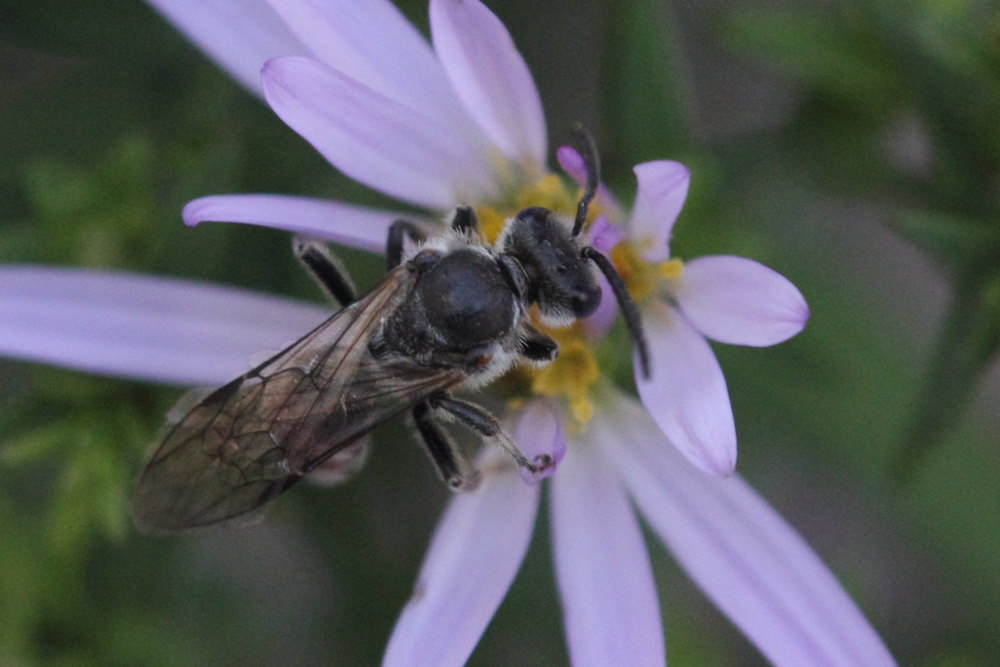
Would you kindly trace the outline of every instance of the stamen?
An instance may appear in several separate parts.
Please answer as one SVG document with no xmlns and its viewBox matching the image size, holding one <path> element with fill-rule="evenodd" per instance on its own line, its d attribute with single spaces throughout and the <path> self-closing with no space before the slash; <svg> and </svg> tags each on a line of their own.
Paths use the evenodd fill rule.
<svg viewBox="0 0 1000 667">
<path fill-rule="evenodd" d="M 480 204 L 475 208 L 480 230 L 489 243 L 493 243 L 502 231 L 505 221 L 527 207 L 540 206 L 564 215 L 571 215 L 577 202 L 561 179 L 554 174 L 549 174 L 534 181 L 512 193 L 501 202 L 490 204 Z"/>
<path fill-rule="evenodd" d="M 593 415 L 594 411 L 594 406 L 592 401 L 588 396 L 580 397 L 571 398 L 569 404 L 571 413 L 576 421 L 581 424 L 588 424 Z"/>
<path fill-rule="evenodd" d="M 683 272 L 684 266 L 682 260 L 675 258 L 673 258 L 656 265 L 657 274 L 660 278 L 670 280 L 680 278 Z"/>
<path fill-rule="evenodd" d="M 576 201 L 571 195 L 560 178 L 554 174 L 548 174 L 520 191 L 515 198 L 515 203 L 518 211 L 531 206 L 540 206 L 550 210 L 565 214 L 573 211 Z"/>
<path fill-rule="evenodd" d="M 635 244 L 625 241 L 615 246 L 608 255 L 626 286 L 630 295 L 635 302 L 640 302 L 657 292 L 659 282 L 665 280 L 673 280 L 681 277 L 684 266 L 682 260 L 674 258 L 655 264 L 649 262 L 642 257 Z"/>
<path fill-rule="evenodd" d="M 611 250 L 610 259 L 626 286 L 630 295 L 634 301 L 640 302 L 655 292 L 656 286 L 656 277 L 651 270 L 651 265 L 642 258 L 631 243 L 623 242 L 617 245 Z"/>
<path fill-rule="evenodd" d="M 593 414 L 593 405 L 590 398 L 590 390 L 600 377 L 600 373 L 593 350 L 581 337 L 577 326 L 548 331 L 560 346 L 560 356 L 546 367 L 534 371 L 531 380 L 531 391 L 536 394 L 566 400 L 572 414 L 579 423 L 587 423 Z"/>
<path fill-rule="evenodd" d="M 475 211 L 479 224 L 480 231 L 486 239 L 488 243 L 494 243 L 502 230 L 505 223 L 506 217 L 502 212 L 492 206 L 486 204 L 475 207 Z"/>
</svg>

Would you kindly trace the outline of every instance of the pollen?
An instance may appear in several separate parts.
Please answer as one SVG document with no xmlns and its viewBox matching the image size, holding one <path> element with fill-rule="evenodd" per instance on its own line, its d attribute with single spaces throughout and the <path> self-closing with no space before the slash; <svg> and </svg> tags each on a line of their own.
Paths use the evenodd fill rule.
<svg viewBox="0 0 1000 667">
<path fill-rule="evenodd" d="M 633 299 L 637 301 L 641 301 L 653 293 L 656 287 L 656 275 L 650 270 L 652 266 L 642 258 L 631 243 L 623 242 L 615 246 L 610 253 L 611 260 L 626 286 Z"/>
<path fill-rule="evenodd" d="M 568 214 L 575 210 L 576 200 L 567 189 L 561 179 L 554 174 L 548 174 L 521 190 L 514 199 L 517 209 L 521 210 L 530 206 L 540 206 L 559 213 Z"/>
<path fill-rule="evenodd" d="M 547 174 L 507 193 L 500 202 L 489 204 L 481 204 L 475 208 L 480 230 L 489 243 L 493 243 L 500 234 L 506 221 L 524 209 L 533 206 L 540 206 L 565 216 L 571 216 L 575 214 L 578 195 L 574 195 L 556 174 Z M 596 202 L 591 205 L 588 217 L 588 222 L 599 212 Z"/>
<path fill-rule="evenodd" d="M 600 374 L 594 352 L 582 338 L 578 325 L 561 329 L 547 331 L 560 346 L 560 353 L 556 360 L 543 368 L 535 370 L 531 379 L 531 391 L 536 394 L 565 400 L 568 407 L 575 420 L 581 424 L 586 424 L 593 415 L 593 404 L 590 397 L 592 386 L 599 380 Z"/>
<path fill-rule="evenodd" d="M 506 217 L 501 211 L 494 207 L 489 205 L 480 205 L 475 208 L 476 216 L 478 220 L 479 229 L 489 243 L 494 243 L 504 227 Z"/>
<path fill-rule="evenodd" d="M 683 263 L 680 259 L 674 258 L 656 265 L 657 274 L 660 278 L 668 280 L 675 280 L 681 277 L 684 267 Z"/>
<path fill-rule="evenodd" d="M 631 297 L 635 300 L 640 302 L 654 294 L 662 281 L 677 279 L 683 274 L 683 262 L 679 259 L 671 259 L 658 263 L 652 263 L 644 260 L 634 244 L 627 242 L 622 242 L 615 246 L 610 253 L 611 260 L 626 286 Z"/>
</svg>

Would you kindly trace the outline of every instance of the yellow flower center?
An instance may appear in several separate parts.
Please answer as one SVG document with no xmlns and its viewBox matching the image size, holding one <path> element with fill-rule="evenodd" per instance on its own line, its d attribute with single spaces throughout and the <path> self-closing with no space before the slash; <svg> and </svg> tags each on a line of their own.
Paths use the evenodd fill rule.
<svg viewBox="0 0 1000 667">
<path fill-rule="evenodd" d="M 494 243 L 502 230 L 507 217 L 496 208 L 487 204 L 476 206 L 475 211 L 479 226 L 480 231 L 489 243 Z"/>
<path fill-rule="evenodd" d="M 581 325 L 576 323 L 567 328 L 545 330 L 560 347 L 559 357 L 550 364 L 540 369 L 534 369 L 530 379 L 530 389 L 532 393 L 565 400 L 572 416 L 581 424 L 587 423 L 593 415 L 593 403 L 590 396 L 592 387 L 601 377 L 594 352 L 584 339 Z"/>
<path fill-rule="evenodd" d="M 659 292 L 665 282 L 679 279 L 683 272 L 683 262 L 679 259 L 674 258 L 658 263 L 652 263 L 644 259 L 635 245 L 628 241 L 623 241 L 614 247 L 610 253 L 610 258 L 626 286 L 631 297 L 637 302 L 642 302 L 655 295 Z"/>
<path fill-rule="evenodd" d="M 478 205 L 475 209 L 481 231 L 488 242 L 493 243 L 499 235 L 506 221 L 524 209 L 533 206 L 540 206 L 560 214 L 571 217 L 575 215 L 577 202 L 580 196 L 579 192 L 575 194 L 570 191 L 562 180 L 556 174 L 548 174 L 509 194 L 504 202 Z M 587 223 L 591 222 L 600 212 L 599 205 L 595 200 L 588 209 Z"/>
<path fill-rule="evenodd" d="M 535 182 L 528 187 L 520 191 L 514 199 L 517 211 L 532 206 L 540 206 L 559 213 L 568 214 L 575 213 L 576 200 L 567 189 L 561 179 L 553 174 L 548 174 Z"/>
</svg>

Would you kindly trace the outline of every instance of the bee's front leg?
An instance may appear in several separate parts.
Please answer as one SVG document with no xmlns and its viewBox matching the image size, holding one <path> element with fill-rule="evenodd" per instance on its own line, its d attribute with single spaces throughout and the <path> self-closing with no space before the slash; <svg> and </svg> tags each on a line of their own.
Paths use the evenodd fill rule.
<svg viewBox="0 0 1000 667">
<path fill-rule="evenodd" d="M 404 219 L 400 219 L 393 222 L 389 229 L 386 250 L 387 269 L 391 271 L 401 264 L 404 252 L 404 244 L 406 236 L 416 243 L 422 243 L 426 238 L 426 234 L 414 223 Z"/>
<path fill-rule="evenodd" d="M 342 307 L 346 307 L 357 300 L 357 290 L 346 269 L 338 258 L 332 254 L 324 242 L 304 236 L 296 235 L 293 239 L 293 252 L 300 263 L 330 299 Z"/>
</svg>

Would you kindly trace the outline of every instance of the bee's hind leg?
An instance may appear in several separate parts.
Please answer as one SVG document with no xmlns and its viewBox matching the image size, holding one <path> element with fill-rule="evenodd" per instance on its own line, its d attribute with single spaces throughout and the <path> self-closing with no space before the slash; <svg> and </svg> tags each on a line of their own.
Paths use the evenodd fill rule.
<svg viewBox="0 0 1000 667">
<path fill-rule="evenodd" d="M 344 308 L 357 300 L 357 290 L 346 269 L 338 258 L 330 252 L 326 244 L 319 240 L 296 234 L 293 238 L 293 253 L 301 264 L 329 298 Z"/>
<path fill-rule="evenodd" d="M 431 396 L 428 400 L 432 408 L 445 411 L 485 438 L 492 440 L 522 468 L 533 474 L 542 472 L 553 466 L 553 459 L 547 455 L 541 455 L 531 462 L 517 447 L 505 432 L 496 418 L 486 410 L 472 403 L 454 398 L 443 392 Z"/>
<path fill-rule="evenodd" d="M 413 417 L 424 444 L 443 480 L 455 491 L 471 491 L 478 485 L 479 474 L 468 466 L 461 454 L 445 433 L 436 424 L 432 407 L 427 400 L 416 405 L 412 411 Z"/>
</svg>

